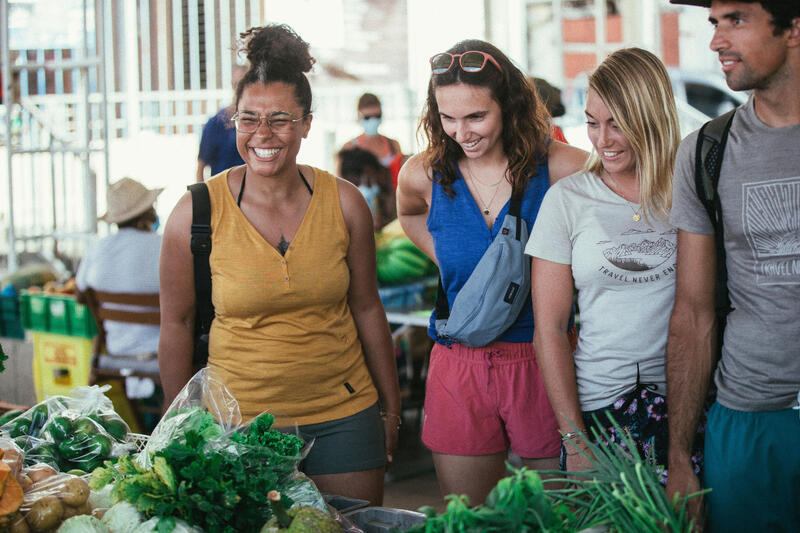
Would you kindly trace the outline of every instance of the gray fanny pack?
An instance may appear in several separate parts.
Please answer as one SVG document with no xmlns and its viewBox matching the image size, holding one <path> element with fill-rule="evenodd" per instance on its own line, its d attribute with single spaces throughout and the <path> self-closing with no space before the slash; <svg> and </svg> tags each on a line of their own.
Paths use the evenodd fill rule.
<svg viewBox="0 0 800 533">
<path fill-rule="evenodd" d="M 520 217 L 521 201 L 512 198 L 509 210 L 498 233 L 459 292 L 450 308 L 440 279 L 435 311 L 435 328 L 438 342 L 448 345 L 455 342 L 471 347 L 485 346 L 498 338 L 515 322 L 530 291 L 530 279 L 531 269 L 530 258 L 523 253 L 528 239 L 527 223 Z"/>
</svg>

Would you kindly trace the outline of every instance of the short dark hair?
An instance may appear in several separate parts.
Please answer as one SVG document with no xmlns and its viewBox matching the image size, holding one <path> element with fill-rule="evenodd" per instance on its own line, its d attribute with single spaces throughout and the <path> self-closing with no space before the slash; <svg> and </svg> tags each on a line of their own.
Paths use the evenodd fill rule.
<svg viewBox="0 0 800 533">
<path fill-rule="evenodd" d="M 381 103 L 379 99 L 375 94 L 369 93 L 365 93 L 360 96 L 358 101 L 357 108 L 359 110 L 368 107 L 376 106 L 380 107 Z"/>
<path fill-rule="evenodd" d="M 341 177 L 352 182 L 352 177 L 360 177 L 365 169 L 370 168 L 380 171 L 383 168 L 380 162 L 373 153 L 357 147 L 343 149 L 338 153 Z"/>
<path fill-rule="evenodd" d="M 793 0 L 737 0 L 746 3 L 759 3 L 771 16 L 771 21 L 775 28 L 773 34 L 778 35 L 792 26 L 793 19 L 800 17 L 800 2 Z M 669 0 L 673 4 L 693 5 L 704 7 L 710 7 L 713 0 Z"/>
</svg>

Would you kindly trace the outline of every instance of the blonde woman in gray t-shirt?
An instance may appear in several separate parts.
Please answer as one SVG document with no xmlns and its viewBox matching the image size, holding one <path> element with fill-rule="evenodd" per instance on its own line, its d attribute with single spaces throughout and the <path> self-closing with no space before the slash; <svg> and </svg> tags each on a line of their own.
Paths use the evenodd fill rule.
<svg viewBox="0 0 800 533">
<path fill-rule="evenodd" d="M 628 427 L 642 454 L 653 453 L 658 464 L 666 466 L 667 423 L 666 418 L 665 354 L 669 316 L 674 300 L 676 231 L 668 221 L 671 204 L 672 168 L 680 139 L 677 113 L 669 78 L 662 62 L 651 53 L 635 47 L 615 51 L 590 75 L 586 109 L 588 135 L 595 148 L 583 171 L 559 181 L 547 192 L 525 252 L 534 257 L 532 267 L 533 306 L 536 323 L 534 343 L 548 395 L 557 416 L 563 437 L 561 468 L 571 470 L 583 469 L 588 462 L 577 450 L 582 443 L 577 433 L 589 431 L 596 421 L 614 435 L 613 425 L 605 414 L 609 412 L 622 427 Z M 566 335 L 575 289 L 578 293 L 580 328 L 577 348 L 573 355 Z"/>
</svg>

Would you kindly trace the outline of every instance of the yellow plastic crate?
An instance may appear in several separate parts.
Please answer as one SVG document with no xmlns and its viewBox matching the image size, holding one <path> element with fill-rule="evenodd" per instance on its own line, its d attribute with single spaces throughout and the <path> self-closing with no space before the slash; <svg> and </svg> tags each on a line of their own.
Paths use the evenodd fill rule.
<svg viewBox="0 0 800 533">
<path fill-rule="evenodd" d="M 33 365 L 34 385 L 38 401 L 44 400 L 45 396 L 56 395 L 67 395 L 75 386 L 88 386 L 92 351 L 92 340 L 80 337 L 34 331 L 32 335 L 34 351 Z"/>
</svg>

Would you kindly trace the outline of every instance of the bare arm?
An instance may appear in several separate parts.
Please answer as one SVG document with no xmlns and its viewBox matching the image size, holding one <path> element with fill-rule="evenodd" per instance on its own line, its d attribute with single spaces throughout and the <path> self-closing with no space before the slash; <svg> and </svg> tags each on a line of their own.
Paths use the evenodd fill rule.
<svg viewBox="0 0 800 533">
<path fill-rule="evenodd" d="M 385 312 L 378 294 L 376 270 L 376 255 L 371 213 L 360 192 L 350 183 L 340 179 L 338 183 L 341 206 L 350 235 L 350 243 L 347 258 L 350 274 L 350 284 L 348 303 L 354 318 L 364 353 L 367 367 L 378 392 L 381 407 L 388 413 L 401 416 L 401 405 L 397 369 L 391 335 Z M 397 446 L 399 419 L 395 416 L 387 416 L 384 422 L 387 454 L 390 462 Z"/>
<path fill-rule="evenodd" d="M 165 406 L 168 406 L 191 377 L 194 336 L 195 303 L 193 258 L 190 247 L 190 230 L 192 213 L 191 196 L 187 193 L 178 203 L 170 216 L 165 228 L 162 244 L 159 268 L 160 290 L 160 306 L 161 318 L 158 356 L 160 373 L 165 399 Z"/>
<path fill-rule="evenodd" d="M 397 214 L 404 231 L 411 241 L 430 258 L 437 263 L 432 237 L 428 231 L 426 223 L 431 201 L 432 183 L 427 172 L 423 167 L 420 156 L 416 155 L 409 159 L 402 168 L 398 177 L 397 200 Z"/>
<path fill-rule="evenodd" d="M 679 229 L 678 242 L 676 296 L 669 327 L 666 362 L 668 402 L 669 442 L 669 474 L 666 493 L 671 497 L 676 491 L 682 493 L 699 489 L 699 483 L 694 474 L 690 460 L 692 443 L 702 411 L 716 359 L 716 328 L 715 309 L 716 252 L 714 236 L 693 234 Z"/>
<path fill-rule="evenodd" d="M 205 177 L 204 174 L 205 168 L 207 165 L 206 163 L 199 159 L 198 159 L 197 163 L 196 178 L 196 182 L 200 183 L 204 181 Z"/>
<path fill-rule="evenodd" d="M 560 179 L 580 171 L 589 155 L 586 151 L 570 145 L 554 140 L 549 144 L 548 151 L 548 165 L 551 185 Z"/>
</svg>

